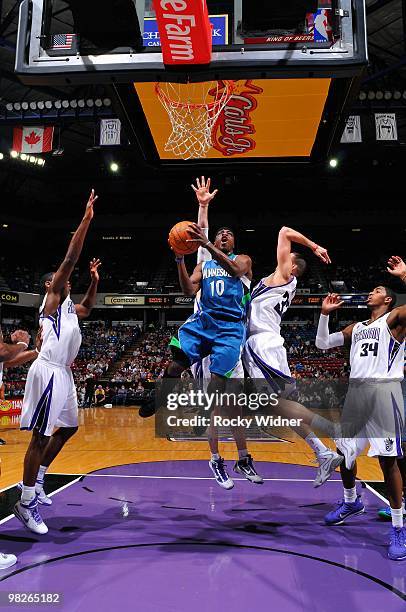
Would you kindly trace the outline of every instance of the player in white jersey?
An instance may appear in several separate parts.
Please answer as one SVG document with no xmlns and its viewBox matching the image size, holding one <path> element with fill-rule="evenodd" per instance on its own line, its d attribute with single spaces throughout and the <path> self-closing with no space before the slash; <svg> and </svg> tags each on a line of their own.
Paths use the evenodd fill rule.
<svg viewBox="0 0 406 612">
<path fill-rule="evenodd" d="M 296 292 L 297 280 L 305 271 L 306 264 L 299 254 L 291 252 L 292 242 L 306 246 L 326 264 L 331 263 L 327 250 L 313 242 L 302 234 L 288 227 L 284 227 L 279 231 L 277 250 L 277 267 L 273 273 L 259 282 L 252 292 L 248 323 L 247 338 L 243 353 L 243 362 L 248 375 L 262 392 L 263 380 L 269 388 L 280 397 L 276 411 L 288 418 L 307 418 L 302 425 L 294 429 L 314 451 L 319 465 L 314 485 L 321 486 L 342 461 L 342 457 L 325 446 L 323 442 L 317 438 L 308 424 L 312 419 L 312 413 L 292 400 L 295 384 L 295 380 L 291 375 L 281 329 L 281 321 L 292 302 Z"/>
<path fill-rule="evenodd" d="M 3 368 L 17 367 L 35 359 L 38 354 L 37 350 L 28 350 L 30 339 L 28 332 L 21 330 L 17 330 L 11 334 L 11 339 L 14 344 L 7 344 L 3 342 L 3 336 L 0 328 L 0 388 L 2 387 L 3 381 Z M 4 570 L 14 565 L 17 561 L 17 556 L 10 554 L 0 553 L 0 570 Z M 1 474 L 1 462 L 0 464 L 0 476 Z"/>
<path fill-rule="evenodd" d="M 242 475 L 251 482 L 257 484 L 263 484 L 263 479 L 257 472 L 252 457 L 248 451 L 245 432 L 243 427 L 232 427 L 232 433 L 238 450 L 238 459 L 234 465 L 234 471 Z M 211 458 L 209 464 L 218 484 L 223 488 L 230 489 L 234 487 L 234 483 L 228 474 L 224 461 L 219 452 L 218 428 L 211 424 L 209 436 L 211 451 Z M 211 178 L 206 179 L 202 175 L 201 179 L 196 179 L 196 186 L 192 185 L 199 204 L 198 224 L 204 231 L 208 239 L 209 226 L 208 219 L 208 206 L 218 192 L 216 189 L 210 194 Z M 210 379 L 210 355 L 190 367 L 194 378 L 201 381 L 206 392 Z M 232 373 L 231 378 L 242 383 L 244 379 L 244 371 L 241 358 Z M 203 247 L 199 247 L 197 257 L 197 264 L 211 260 L 213 255 Z M 232 413 L 234 417 L 242 416 L 242 408 L 236 405 Z M 194 312 L 198 312 L 200 292 L 195 296 Z M 198 433 L 203 433 L 206 428 L 200 426 Z"/>
<path fill-rule="evenodd" d="M 94 214 L 93 206 L 97 198 L 92 190 L 83 219 L 72 238 L 65 258 L 57 271 L 46 276 L 44 280 L 47 292 L 40 311 L 40 325 L 42 332 L 42 346 L 37 359 L 31 367 L 27 378 L 20 425 L 21 429 L 33 431 L 32 438 L 25 457 L 21 501 L 14 506 L 15 514 L 26 528 L 38 534 L 45 534 L 48 530 L 39 513 L 37 505 L 39 500 L 46 506 L 53 502 L 43 492 L 44 475 L 49 466 L 78 428 L 78 409 L 76 391 L 71 370 L 71 366 L 78 353 L 81 343 L 81 333 L 78 320 L 88 317 L 96 301 L 99 260 L 92 260 L 90 266 L 91 284 L 81 304 L 74 304 L 70 297 L 70 277 L 80 256 L 87 233 Z"/>
<path fill-rule="evenodd" d="M 379 459 L 388 493 L 391 510 L 392 527 L 388 557 L 394 560 L 406 559 L 406 531 L 403 525 L 402 490 L 402 480 L 397 458 L 403 456 L 401 443 L 404 413 L 401 383 L 404 376 L 404 344 L 406 333 L 406 306 L 395 308 L 396 294 L 388 287 L 378 286 L 368 294 L 367 304 L 372 315 L 369 320 L 350 325 L 342 331 L 330 335 L 328 328 L 329 314 L 339 308 L 344 302 L 335 294 L 329 295 L 323 302 L 316 343 L 319 348 L 325 349 L 346 344 L 350 349 L 350 381 L 341 419 L 342 437 L 337 440 L 337 448 L 345 457 L 345 462 L 341 466 L 341 473 L 344 489 L 344 500 L 338 504 L 337 508 L 326 515 L 325 522 L 329 525 L 340 525 L 348 518 L 364 513 L 365 509 L 362 501 L 356 490 L 356 457 L 369 445 L 368 455 Z"/>
</svg>

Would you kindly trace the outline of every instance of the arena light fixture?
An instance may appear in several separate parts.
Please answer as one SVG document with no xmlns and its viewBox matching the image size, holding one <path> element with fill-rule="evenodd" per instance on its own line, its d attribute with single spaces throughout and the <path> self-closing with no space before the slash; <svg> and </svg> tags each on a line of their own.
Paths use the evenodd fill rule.
<svg viewBox="0 0 406 612">
<path fill-rule="evenodd" d="M 353 227 L 352 232 L 357 233 L 361 232 L 361 228 L 354 228 Z"/>
<path fill-rule="evenodd" d="M 374 100 L 376 95 L 374 91 L 369 91 L 367 96 L 368 98 L 368 100 Z"/>
<path fill-rule="evenodd" d="M 23 152 L 20 156 L 20 158 L 22 161 L 26 161 L 28 156 L 24 153 Z"/>
<path fill-rule="evenodd" d="M 332 168 L 336 168 L 338 165 L 338 160 L 335 158 L 331 158 L 329 161 L 329 166 Z"/>
<path fill-rule="evenodd" d="M 110 107 L 112 103 L 112 102 L 110 98 L 107 98 L 103 99 L 103 105 L 106 107 Z"/>
<path fill-rule="evenodd" d="M 21 103 L 21 106 L 22 110 L 28 110 L 29 106 L 28 102 L 25 101 Z"/>
<path fill-rule="evenodd" d="M 83 99 L 79 99 L 77 104 L 78 104 L 79 109 L 80 108 L 84 108 L 85 106 L 85 100 Z"/>
<path fill-rule="evenodd" d="M 97 108 L 101 108 L 103 105 L 103 101 L 100 99 L 96 99 L 94 103 Z"/>
<path fill-rule="evenodd" d="M 53 108 L 53 102 L 49 100 L 48 100 L 46 101 L 45 102 L 45 108 L 49 110 Z"/>
<path fill-rule="evenodd" d="M 74 109 L 76 109 L 78 106 L 78 101 L 76 100 L 71 100 L 70 103 L 70 107 Z"/>
<path fill-rule="evenodd" d="M 391 100 L 393 95 L 392 92 L 387 90 L 388 91 L 385 91 L 384 95 L 384 99 L 387 100 Z"/>
<path fill-rule="evenodd" d="M 397 100 L 401 99 L 402 95 L 400 91 L 396 90 L 393 95 L 394 99 Z"/>
<path fill-rule="evenodd" d="M 38 109 L 40 110 L 44 110 L 46 102 L 42 101 L 38 101 L 37 106 Z"/>
<path fill-rule="evenodd" d="M 13 150 L 11 150 L 10 154 L 11 158 L 15 159 L 19 157 L 19 155 L 17 151 Z"/>
<path fill-rule="evenodd" d="M 36 157 L 32 156 L 30 156 L 29 159 L 30 163 L 36 164 L 37 162 Z"/>
<path fill-rule="evenodd" d="M 54 107 L 59 110 L 60 108 L 61 110 L 62 104 L 61 100 L 56 100 L 54 103 Z"/>
<path fill-rule="evenodd" d="M 3 160 L 4 159 L 4 155 L 1 151 L 0 153 L 0 160 Z"/>
<path fill-rule="evenodd" d="M 119 166 L 116 162 L 112 162 L 110 165 L 110 168 L 111 172 L 115 173 L 118 172 L 119 168 Z"/>
<path fill-rule="evenodd" d="M 6 110 L 10 112 L 11 111 L 13 111 L 13 104 L 11 103 L 7 103 L 6 106 Z"/>
<path fill-rule="evenodd" d="M 255 229 L 247 229 L 244 231 L 249 232 L 255 232 Z"/>
<path fill-rule="evenodd" d="M 378 90 L 375 95 L 375 98 L 378 100 L 382 100 L 384 97 L 384 92 L 383 92 L 379 90 Z"/>
<path fill-rule="evenodd" d="M 2 227 L 6 229 L 7 228 L 9 227 L 8 224 L 2 224 Z"/>
<path fill-rule="evenodd" d="M 364 101 L 367 97 L 367 95 L 365 91 L 361 91 L 359 94 L 359 100 Z"/>
<path fill-rule="evenodd" d="M 406 99 L 406 90 L 402 92 L 404 93 L 402 95 L 403 99 Z"/>
<path fill-rule="evenodd" d="M 21 109 L 21 104 L 19 102 L 15 102 L 13 105 L 15 111 L 20 111 Z"/>
<path fill-rule="evenodd" d="M 93 108 L 94 104 L 94 100 L 92 99 L 88 99 L 86 100 L 86 104 L 89 108 Z"/>
</svg>

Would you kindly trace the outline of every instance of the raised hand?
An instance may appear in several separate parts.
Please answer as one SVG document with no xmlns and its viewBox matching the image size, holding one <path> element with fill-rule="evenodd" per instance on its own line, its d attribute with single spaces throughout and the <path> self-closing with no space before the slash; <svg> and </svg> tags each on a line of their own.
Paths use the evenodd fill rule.
<svg viewBox="0 0 406 612">
<path fill-rule="evenodd" d="M 340 296 L 335 293 L 329 293 L 323 301 L 321 310 L 322 314 L 327 315 L 341 307 L 344 303 L 344 301 L 340 300 Z"/>
<path fill-rule="evenodd" d="M 92 189 L 87 203 L 86 208 L 85 217 L 91 220 L 93 219 L 94 214 L 94 210 L 93 208 L 94 204 L 98 198 L 98 197 L 95 193 L 94 189 Z"/>
<path fill-rule="evenodd" d="M 199 179 L 198 177 L 196 180 L 196 186 L 192 184 L 191 186 L 195 193 L 200 206 L 207 207 L 211 201 L 216 195 L 218 192 L 217 188 L 210 194 L 211 179 L 209 177 L 206 182 L 204 175 Z"/>
<path fill-rule="evenodd" d="M 331 262 L 327 249 L 324 248 L 320 246 L 316 246 L 318 247 L 314 250 L 314 254 L 326 264 L 330 264 Z"/>
<path fill-rule="evenodd" d="M 388 260 L 388 264 L 387 271 L 392 275 L 401 278 L 403 281 L 406 276 L 406 264 L 401 257 L 397 256 L 393 256 Z"/>
<path fill-rule="evenodd" d="M 23 342 L 27 344 L 27 347 L 30 343 L 30 336 L 28 332 L 23 330 L 15 330 L 11 335 L 11 339 L 12 343 L 14 343 Z"/>
<path fill-rule="evenodd" d="M 98 269 L 101 265 L 101 261 L 97 258 L 93 258 L 90 262 L 90 273 L 91 279 L 97 282 L 99 282 L 99 276 Z"/>
</svg>

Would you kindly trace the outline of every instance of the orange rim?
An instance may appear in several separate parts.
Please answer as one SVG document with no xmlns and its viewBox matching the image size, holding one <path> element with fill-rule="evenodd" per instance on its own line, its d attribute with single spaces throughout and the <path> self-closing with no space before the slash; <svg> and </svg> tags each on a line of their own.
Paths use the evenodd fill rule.
<svg viewBox="0 0 406 612">
<path fill-rule="evenodd" d="M 168 97 L 165 93 L 161 88 L 160 83 L 156 83 L 155 88 L 156 94 L 161 98 L 169 105 L 175 108 L 184 108 L 197 109 L 205 107 L 209 109 L 213 108 L 219 104 L 221 100 L 216 100 L 212 102 L 208 103 L 195 104 L 191 104 L 183 102 L 177 102 Z M 227 80 L 223 82 L 226 87 L 228 96 L 231 96 L 235 88 L 235 82 L 233 81 Z"/>
</svg>

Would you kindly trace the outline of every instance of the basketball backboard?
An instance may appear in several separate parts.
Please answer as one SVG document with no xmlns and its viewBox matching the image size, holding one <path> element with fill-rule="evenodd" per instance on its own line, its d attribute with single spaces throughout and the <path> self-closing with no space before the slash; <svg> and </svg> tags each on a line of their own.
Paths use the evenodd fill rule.
<svg viewBox="0 0 406 612">
<path fill-rule="evenodd" d="M 211 64 L 203 66 L 181 66 L 168 70 L 163 63 L 158 30 L 152 0 L 118 0 L 109 3 L 104 0 L 24 0 L 20 7 L 19 31 L 16 59 L 16 71 L 26 83 L 111 83 L 135 81 L 200 81 L 212 79 L 216 74 L 218 78 L 270 78 L 286 74 L 291 77 L 313 74 L 328 76 L 345 76 L 356 74 L 366 61 L 365 26 L 364 0 L 296 0 L 288 3 L 278 0 L 271 3 L 260 0 L 232 0 L 219 2 L 208 0 L 207 4 L 212 26 L 213 51 Z M 278 18 L 268 14 L 267 6 L 279 6 Z M 110 29 L 114 27 L 117 36 L 110 40 Z M 121 8 L 114 13 L 110 12 L 116 4 Z M 89 40 L 96 31 L 95 42 Z"/>
</svg>

